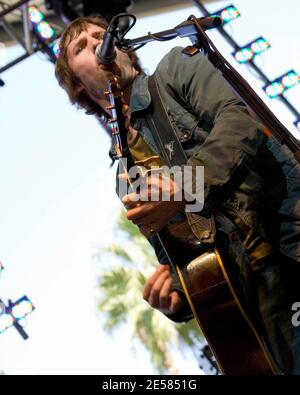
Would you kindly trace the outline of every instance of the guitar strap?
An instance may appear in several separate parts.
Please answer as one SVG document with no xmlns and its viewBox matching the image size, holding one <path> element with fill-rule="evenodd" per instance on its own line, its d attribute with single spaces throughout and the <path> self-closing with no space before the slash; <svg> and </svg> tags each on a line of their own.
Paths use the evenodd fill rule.
<svg viewBox="0 0 300 395">
<path fill-rule="evenodd" d="M 151 97 L 151 102 L 150 111 L 147 117 L 152 127 L 154 140 L 161 153 L 166 164 L 171 167 L 176 165 L 179 166 L 187 164 L 187 158 L 185 153 L 170 120 L 162 97 L 160 93 L 155 73 L 148 78 L 148 87 Z M 200 213 L 186 212 L 187 219 L 193 233 L 202 243 L 213 243 L 215 236 L 215 225 L 214 216 L 210 214 L 206 214 L 203 209 Z"/>
</svg>

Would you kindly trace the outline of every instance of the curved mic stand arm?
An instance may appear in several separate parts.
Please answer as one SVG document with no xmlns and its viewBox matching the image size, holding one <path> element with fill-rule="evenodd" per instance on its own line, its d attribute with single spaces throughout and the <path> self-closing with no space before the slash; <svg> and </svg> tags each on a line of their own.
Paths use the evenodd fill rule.
<svg viewBox="0 0 300 395">
<path fill-rule="evenodd" d="M 180 38 L 188 37 L 193 40 L 196 40 L 198 31 L 194 24 L 192 20 L 188 19 L 188 20 L 181 23 L 174 28 L 153 34 L 149 32 L 147 35 L 140 37 L 132 39 L 124 39 L 125 33 L 122 38 L 116 41 L 116 46 L 125 52 L 128 52 L 136 50 L 140 48 L 149 42 L 156 41 L 166 41 L 171 40 L 177 37 L 182 37 Z M 197 19 L 199 25 L 203 28 L 201 29 L 206 30 L 218 27 L 222 24 L 222 19 L 218 16 L 213 16 L 211 17 L 203 17 Z M 126 33 L 130 30 L 129 28 Z"/>
</svg>

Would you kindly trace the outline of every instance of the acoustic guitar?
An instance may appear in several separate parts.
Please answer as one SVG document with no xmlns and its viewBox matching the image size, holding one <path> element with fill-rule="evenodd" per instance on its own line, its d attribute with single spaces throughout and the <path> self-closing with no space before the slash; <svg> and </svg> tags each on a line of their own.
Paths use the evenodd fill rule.
<svg viewBox="0 0 300 395">
<path fill-rule="evenodd" d="M 219 369 L 223 374 L 238 375 L 271 375 L 276 374 L 276 370 L 262 339 L 248 315 L 239 295 L 238 289 L 232 278 L 229 264 L 225 265 L 226 257 L 219 242 L 220 238 L 217 233 L 215 242 L 211 244 L 203 244 L 192 232 L 187 220 L 183 220 L 174 224 L 170 224 L 157 233 L 160 241 L 168 256 L 170 263 L 177 272 L 191 309 L 209 345 Z M 112 114 L 109 123 L 116 154 L 123 165 L 123 171 L 128 174 L 129 170 L 134 163 L 127 144 L 126 110 L 122 98 L 122 92 L 116 76 L 109 83 L 105 93 L 110 104 L 106 110 Z"/>
</svg>

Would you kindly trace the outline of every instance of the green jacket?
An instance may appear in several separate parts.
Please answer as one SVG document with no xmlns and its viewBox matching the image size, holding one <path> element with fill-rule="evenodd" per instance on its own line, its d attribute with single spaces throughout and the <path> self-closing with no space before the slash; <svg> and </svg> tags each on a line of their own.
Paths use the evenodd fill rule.
<svg viewBox="0 0 300 395">
<path fill-rule="evenodd" d="M 155 72 L 160 91 L 165 101 L 169 117 L 188 158 L 188 164 L 204 166 L 205 196 L 205 206 L 211 209 L 229 208 L 250 227 L 255 228 L 258 233 L 287 256 L 300 262 L 300 166 L 287 147 L 281 145 L 273 138 L 268 138 L 263 134 L 261 125 L 250 117 L 245 105 L 237 99 L 232 90 L 222 76 L 210 63 L 205 56 L 199 54 L 188 59 L 181 55 L 181 47 L 175 47 L 159 63 Z M 148 85 L 148 76 L 139 74 L 133 82 L 131 98 L 131 124 L 142 136 L 145 141 L 157 154 L 161 154 L 152 136 L 151 127 L 146 117 L 151 101 Z"/>
<path fill-rule="evenodd" d="M 210 211 L 223 213 L 237 226 L 246 252 L 250 258 L 248 262 L 254 287 L 250 284 L 243 285 L 252 288 L 249 293 L 253 292 L 259 318 L 265 328 L 272 352 L 284 372 L 300 372 L 300 332 L 293 339 L 290 315 L 290 307 L 294 297 L 300 299 L 300 292 L 297 291 L 289 302 L 283 302 L 280 264 L 290 265 L 283 260 L 296 262 L 295 274 L 290 273 L 285 277 L 300 278 L 300 178 L 300 166 L 286 146 L 282 146 L 273 138 L 269 138 L 263 134 L 261 125 L 249 116 L 246 106 L 238 99 L 222 76 L 203 55 L 186 58 L 181 55 L 181 47 L 176 47 L 167 54 L 158 65 L 155 74 L 171 122 L 188 158 L 187 164 L 204 166 L 204 207 Z M 131 125 L 140 133 L 147 144 L 159 155 L 162 155 L 155 143 L 149 120 L 149 111 L 151 99 L 148 87 L 148 76 L 139 74 L 133 82 L 131 98 Z M 155 249 L 159 262 L 163 263 L 167 262 L 167 257 L 154 235 L 150 241 Z M 186 310 L 169 318 L 178 321 L 190 318 L 190 311 Z M 180 290 L 180 285 L 173 287 Z M 260 256 L 257 260 L 257 251 Z M 285 289 L 289 288 L 286 282 Z"/>
</svg>

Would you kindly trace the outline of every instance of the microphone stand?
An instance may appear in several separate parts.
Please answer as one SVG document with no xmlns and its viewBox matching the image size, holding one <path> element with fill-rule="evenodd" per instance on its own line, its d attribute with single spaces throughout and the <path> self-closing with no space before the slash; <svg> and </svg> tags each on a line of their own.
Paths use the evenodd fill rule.
<svg viewBox="0 0 300 395">
<path fill-rule="evenodd" d="M 292 134 L 277 118 L 247 82 L 220 53 L 205 32 L 206 30 L 220 26 L 222 22 L 221 18 L 217 16 L 202 18 L 197 18 L 192 15 L 184 22 L 171 29 L 154 34 L 148 33 L 148 35 L 132 39 L 121 39 L 116 41 L 116 46 L 125 52 L 129 52 L 140 48 L 149 42 L 154 41 L 166 41 L 171 40 L 177 37 L 189 37 L 193 45 L 185 48 L 182 52 L 184 56 L 193 56 L 202 50 L 207 55 L 208 59 L 215 67 L 221 71 L 222 75 L 243 100 L 254 112 L 262 123 L 281 144 L 285 144 L 295 156 L 296 160 L 300 163 L 300 142 Z"/>
</svg>

